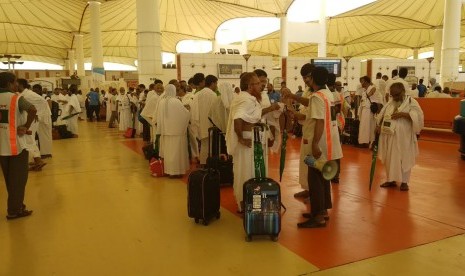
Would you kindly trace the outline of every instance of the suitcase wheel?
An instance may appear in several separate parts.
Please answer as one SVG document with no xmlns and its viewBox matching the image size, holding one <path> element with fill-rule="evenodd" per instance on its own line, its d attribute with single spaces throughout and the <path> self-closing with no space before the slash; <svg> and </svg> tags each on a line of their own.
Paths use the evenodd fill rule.
<svg viewBox="0 0 465 276">
<path fill-rule="evenodd" d="M 194 220 L 197 225 L 199 223 L 199 219 L 197 218 L 194 219 Z"/>
<path fill-rule="evenodd" d="M 208 220 L 204 219 L 203 221 L 203 225 L 206 226 L 209 224 Z"/>
<path fill-rule="evenodd" d="M 278 235 L 272 235 L 270 236 L 272 241 L 275 242 L 279 241 L 278 240 Z"/>
<path fill-rule="evenodd" d="M 246 235 L 245 240 L 247 242 L 251 242 L 252 240 L 252 235 Z"/>
</svg>

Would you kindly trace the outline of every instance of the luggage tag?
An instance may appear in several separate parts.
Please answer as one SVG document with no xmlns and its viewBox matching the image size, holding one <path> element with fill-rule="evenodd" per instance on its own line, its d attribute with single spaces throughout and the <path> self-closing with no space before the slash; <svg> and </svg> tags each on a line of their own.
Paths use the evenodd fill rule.
<svg viewBox="0 0 465 276">
<path fill-rule="evenodd" d="M 254 190 L 252 205 L 252 211 L 261 211 L 262 206 L 261 205 L 262 198 L 260 186 L 257 186 Z"/>
<path fill-rule="evenodd" d="M 265 131 L 259 131 L 260 142 L 263 144 L 265 144 L 266 140 L 265 142 Z"/>
<path fill-rule="evenodd" d="M 391 115 L 385 115 L 384 118 L 383 123 L 381 127 L 381 132 L 388 135 L 394 135 L 395 131 L 395 125 L 394 125 L 392 120 L 391 119 Z"/>
</svg>

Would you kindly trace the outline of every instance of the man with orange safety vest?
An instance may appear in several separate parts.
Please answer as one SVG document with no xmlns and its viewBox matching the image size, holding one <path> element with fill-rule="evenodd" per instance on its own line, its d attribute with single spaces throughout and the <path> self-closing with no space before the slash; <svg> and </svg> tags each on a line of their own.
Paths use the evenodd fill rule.
<svg viewBox="0 0 465 276">
<path fill-rule="evenodd" d="M 0 161 L 8 193 L 8 209 L 6 219 L 14 219 L 31 215 L 32 211 L 27 209 L 23 202 L 28 175 L 28 152 L 25 147 L 26 147 L 25 135 L 30 135 L 29 129 L 36 116 L 37 111 L 33 105 L 26 100 L 22 96 L 15 94 L 18 85 L 15 75 L 9 72 L 0 72 Z M 21 117 L 21 112 L 27 112 L 27 118 Z"/>
<path fill-rule="evenodd" d="M 312 91 L 308 100 L 308 107 L 305 117 L 309 119 L 307 123 L 312 128 L 302 137 L 304 145 L 311 145 L 308 154 L 317 159 L 334 160 L 342 158 L 342 149 L 339 139 L 339 135 L 334 108 L 334 101 L 332 93 L 326 87 L 329 72 L 323 67 L 314 67 L 310 64 L 305 64 L 301 69 L 301 74 L 306 84 L 310 87 Z M 298 228 L 313 228 L 326 226 L 326 220 L 329 219 L 328 209 L 332 208 L 330 185 L 330 181 L 323 178 L 322 172 L 317 169 L 312 167 L 308 167 L 308 180 L 310 195 L 311 213 L 304 213 L 303 216 L 309 220 L 297 224 Z M 290 93 L 284 92 L 284 96 L 289 97 Z"/>
<path fill-rule="evenodd" d="M 340 134 L 343 132 L 345 124 L 345 116 L 343 112 L 343 109 L 345 101 L 341 92 L 342 86 L 340 81 L 336 81 L 337 76 L 333 73 L 328 74 L 328 80 L 327 87 L 332 93 L 333 97 L 333 101 L 335 112 L 338 129 Z M 338 163 L 338 168 L 336 176 L 330 181 L 337 184 L 339 183 L 340 168 L 341 164 L 340 159 L 336 159 L 337 165 Z M 336 89 L 338 86 L 339 90 Z"/>
</svg>

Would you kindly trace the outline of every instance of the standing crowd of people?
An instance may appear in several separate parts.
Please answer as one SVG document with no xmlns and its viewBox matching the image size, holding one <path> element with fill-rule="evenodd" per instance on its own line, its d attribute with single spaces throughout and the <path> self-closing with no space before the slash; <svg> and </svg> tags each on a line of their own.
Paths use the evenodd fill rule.
<svg viewBox="0 0 465 276">
<path fill-rule="evenodd" d="M 106 117 L 109 128 L 118 128 L 121 132 L 133 127 L 144 141 L 159 149 L 159 156 L 164 159 L 165 173 L 173 177 L 182 176 L 190 170 L 190 160 L 203 167 L 207 164 L 209 127 L 216 126 L 225 134 L 227 153 L 233 157 L 234 181 L 233 185 L 238 211 L 243 212 L 242 184 L 254 176 L 252 127 L 257 124 L 267 125 L 260 134 L 266 166 L 268 152 L 279 152 L 283 130 L 287 131 L 283 118 L 294 121 L 302 126 L 301 152 L 299 164 L 299 182 L 304 190 L 295 197 L 307 198 L 311 212 L 302 214 L 307 219 L 298 224 L 299 228 L 324 227 L 329 219 L 328 211 L 332 206 L 330 180 L 325 179 L 321 171 L 305 164 L 304 159 L 308 156 L 324 160 L 334 160 L 338 162 L 338 174 L 331 181 L 339 184 L 339 170 L 343 155 L 340 137 L 347 117 L 354 117 L 360 120 L 359 143 L 362 147 L 369 147 L 379 134 L 379 156 L 386 168 L 387 181 L 380 187 L 393 187 L 401 183 L 400 190 L 405 191 L 409 189 L 410 173 L 418 154 L 417 135 L 423 126 L 423 114 L 420 107 L 413 97 L 408 95 L 409 86 L 404 80 L 406 73 L 401 69 L 398 76 L 384 81 L 379 73 L 373 83 L 367 75 L 360 79 L 360 87 L 355 95 L 347 95 L 343 90 L 343 85 L 323 67 L 306 64 L 300 70 L 306 89 L 292 93 L 283 81 L 279 90 L 275 90 L 265 71 L 260 69 L 242 74 L 238 91 L 228 83 L 218 84 L 218 77 L 196 73 L 188 82 L 173 79 L 165 86 L 161 80 L 157 80 L 146 89 L 144 83 L 128 90 L 111 88 L 105 93 L 93 88 L 85 97 L 72 85 L 68 90 L 57 88 L 50 97 L 41 95 L 41 86 L 34 87 L 32 92 L 26 80 L 18 79 L 10 73 L 1 73 L 0 82 L 2 109 L 2 141 L 9 141 L 0 144 L 0 159 L 9 193 L 8 218 L 27 216 L 31 213 L 23 204 L 25 183 L 27 179 L 27 151 L 33 158 L 33 168 L 42 168 L 45 164 L 41 159 L 52 153 L 41 154 L 42 149 L 51 151 L 51 123 L 58 125 L 65 124 L 76 138 L 78 134 L 78 118 L 85 112 L 89 121 L 100 120 L 101 106 L 106 107 Z M 35 146 L 35 134 L 42 129 L 47 129 L 47 138 L 40 139 L 40 151 Z M 54 102 L 62 112 L 54 120 Z M 12 145 L 14 135 L 17 145 Z"/>
</svg>

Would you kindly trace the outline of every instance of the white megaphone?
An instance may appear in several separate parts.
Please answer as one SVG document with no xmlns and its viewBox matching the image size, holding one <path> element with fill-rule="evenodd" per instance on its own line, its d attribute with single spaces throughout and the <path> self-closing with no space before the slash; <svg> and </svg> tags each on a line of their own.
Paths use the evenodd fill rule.
<svg viewBox="0 0 465 276">
<path fill-rule="evenodd" d="M 321 157 L 319 159 L 315 159 L 312 155 L 307 155 L 304 160 L 304 163 L 309 166 L 317 169 L 322 172 L 323 177 L 325 180 L 329 180 L 333 179 L 336 175 L 338 170 L 338 165 L 336 161 L 332 160 L 328 161 Z"/>
</svg>

